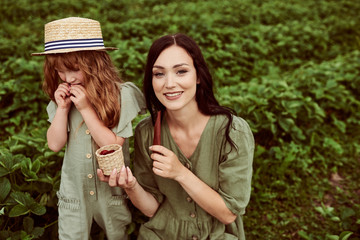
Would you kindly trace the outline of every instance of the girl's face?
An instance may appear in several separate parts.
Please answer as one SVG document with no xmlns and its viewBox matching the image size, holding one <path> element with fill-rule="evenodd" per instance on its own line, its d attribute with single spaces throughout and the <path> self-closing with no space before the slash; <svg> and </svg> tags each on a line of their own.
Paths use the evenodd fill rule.
<svg viewBox="0 0 360 240">
<path fill-rule="evenodd" d="M 56 68 L 56 70 L 61 80 L 71 85 L 84 85 L 84 81 L 85 77 L 84 73 L 80 70 L 72 70 L 68 69 L 65 67 L 58 67 L 60 68 Z"/>
<path fill-rule="evenodd" d="M 195 99 L 196 91 L 196 86 L 198 82 L 197 77 L 196 70 L 193 64 L 193 61 L 191 57 L 183 48 L 174 45 L 164 50 L 163 50 L 155 62 L 153 68 L 153 72 L 152 83 L 155 94 L 159 101 L 165 106 L 167 110 L 172 110 L 174 111 L 183 109 L 190 106 L 198 106 Z"/>
</svg>

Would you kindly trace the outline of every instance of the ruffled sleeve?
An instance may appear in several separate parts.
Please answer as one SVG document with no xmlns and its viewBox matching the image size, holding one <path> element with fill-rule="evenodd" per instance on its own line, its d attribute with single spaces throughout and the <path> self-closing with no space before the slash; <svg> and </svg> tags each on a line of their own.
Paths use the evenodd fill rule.
<svg viewBox="0 0 360 240">
<path fill-rule="evenodd" d="M 121 91 L 121 111 L 120 120 L 118 125 L 112 129 L 117 135 L 126 138 L 133 136 L 132 125 L 132 120 L 139 114 L 146 114 L 146 106 L 144 97 L 142 93 L 136 85 L 130 82 L 127 82 L 120 85 Z"/>
<path fill-rule="evenodd" d="M 54 101 L 50 101 L 46 108 L 48 116 L 48 122 L 50 122 L 50 124 L 53 120 L 54 119 L 57 107 L 56 103 Z"/>
<path fill-rule="evenodd" d="M 236 145 L 236 149 L 231 147 L 229 143 L 225 141 L 223 142 L 222 157 L 219 166 L 219 192 L 228 208 L 236 215 L 243 215 L 250 198 L 251 189 L 252 167 L 254 151 L 254 138 L 249 126 L 242 118 L 234 116 L 232 126 L 230 130 L 230 136 Z"/>
<path fill-rule="evenodd" d="M 150 158 L 150 154 L 149 146 L 152 145 L 153 133 L 153 129 L 151 119 L 149 116 L 148 118 L 144 119 L 136 126 L 135 131 L 134 149 L 135 153 L 134 158 L 134 174 L 137 180 L 144 190 L 152 194 L 156 200 L 160 203 L 163 201 L 163 195 L 160 191 L 156 181 L 155 176 L 152 169 L 152 159 Z"/>
</svg>

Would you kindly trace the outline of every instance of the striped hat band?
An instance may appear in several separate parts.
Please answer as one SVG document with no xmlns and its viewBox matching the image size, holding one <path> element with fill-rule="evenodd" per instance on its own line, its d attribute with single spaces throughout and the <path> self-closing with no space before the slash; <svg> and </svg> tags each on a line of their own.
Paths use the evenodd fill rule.
<svg viewBox="0 0 360 240">
<path fill-rule="evenodd" d="M 95 38 L 93 39 L 82 39 L 66 40 L 62 40 L 49 42 L 45 43 L 45 52 L 52 50 L 64 49 L 79 48 L 83 48 L 100 47 L 104 47 L 103 39 L 101 38 Z"/>
</svg>

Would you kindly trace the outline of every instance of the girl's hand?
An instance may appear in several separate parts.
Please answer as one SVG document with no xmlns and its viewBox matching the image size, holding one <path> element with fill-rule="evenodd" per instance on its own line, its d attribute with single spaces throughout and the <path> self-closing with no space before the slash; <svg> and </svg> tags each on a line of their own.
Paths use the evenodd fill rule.
<svg viewBox="0 0 360 240">
<path fill-rule="evenodd" d="M 70 94 L 70 88 L 68 84 L 66 83 L 61 83 L 58 87 L 54 94 L 54 96 L 57 106 L 62 109 L 69 110 L 71 106 L 71 99 L 69 98 Z"/>
<path fill-rule="evenodd" d="M 76 108 L 80 111 L 87 108 L 91 105 L 87 97 L 86 91 L 84 87 L 83 86 L 78 84 L 79 85 L 71 85 L 70 88 L 70 94 L 71 94 L 70 98 L 71 100 L 74 104 Z"/>
<path fill-rule="evenodd" d="M 126 190 L 127 189 L 133 189 L 135 186 L 137 181 L 135 177 L 133 175 L 129 167 L 125 167 L 124 165 L 118 174 L 115 168 L 114 170 L 113 170 L 110 176 L 105 176 L 102 171 L 103 170 L 97 169 L 97 174 L 99 178 L 99 180 L 104 182 L 108 182 L 109 186 L 114 187 L 118 186 Z"/>
<path fill-rule="evenodd" d="M 173 152 L 166 148 L 160 145 L 154 145 L 149 148 L 153 152 L 150 157 L 154 160 L 153 163 L 153 172 L 157 175 L 167 178 L 177 180 L 177 178 L 181 177 L 187 169 L 178 159 L 176 155 Z"/>
</svg>

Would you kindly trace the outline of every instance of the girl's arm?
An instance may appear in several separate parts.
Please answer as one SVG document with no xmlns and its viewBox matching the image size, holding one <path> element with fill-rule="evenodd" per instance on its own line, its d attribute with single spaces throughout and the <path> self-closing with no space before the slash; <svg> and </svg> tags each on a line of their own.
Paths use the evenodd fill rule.
<svg viewBox="0 0 360 240">
<path fill-rule="evenodd" d="M 88 100 L 86 95 L 86 91 L 84 87 L 80 85 L 72 85 L 70 88 L 70 93 L 74 95 L 70 97 L 71 101 L 73 102 L 75 106 L 81 114 L 90 132 L 92 137 L 98 146 L 100 147 L 111 144 L 115 144 L 123 145 L 125 139 L 118 136 L 113 132 L 106 126 L 104 124 L 99 118 L 97 114 Z"/>
<path fill-rule="evenodd" d="M 162 146 L 158 145 L 150 146 L 150 150 L 153 151 L 151 158 L 154 160 L 153 165 L 153 172 L 160 176 L 176 180 L 196 203 L 203 209 L 223 223 L 229 224 L 236 220 L 236 215 L 231 212 L 220 195 L 214 190 L 201 180 L 182 164 L 180 162 L 177 157 L 173 152 Z"/>
<path fill-rule="evenodd" d="M 98 176 L 101 181 L 108 182 L 111 187 L 119 186 L 125 190 L 127 194 L 134 206 L 138 208 L 142 213 L 149 217 L 152 217 L 158 209 L 159 205 L 158 201 L 154 197 L 153 195 L 144 190 L 142 186 L 138 183 L 136 179 L 133 175 L 129 167 L 123 167 L 118 175 L 115 168 L 109 177 L 103 175 L 103 173 L 99 168 L 97 171 Z"/>
<path fill-rule="evenodd" d="M 48 145 L 50 149 L 56 152 L 60 151 L 65 145 L 67 141 L 68 133 L 68 128 L 67 130 L 68 122 L 68 114 L 70 110 L 72 102 L 69 97 L 70 96 L 69 89 L 69 85 L 66 83 L 61 83 L 58 87 L 54 94 L 55 102 L 56 100 L 57 107 L 55 115 L 47 132 L 47 137 Z"/>
<path fill-rule="evenodd" d="M 115 133 L 106 126 L 104 124 L 99 118 L 94 109 L 90 106 L 89 107 L 81 110 L 79 110 L 90 132 L 92 137 L 99 147 L 106 145 L 113 144 L 117 143 L 115 144 L 123 145 L 125 139 L 116 135 Z"/>
<path fill-rule="evenodd" d="M 55 114 L 54 118 L 47 132 L 47 138 L 48 146 L 52 151 L 57 152 L 61 150 L 65 145 L 67 141 L 68 133 L 67 127 L 68 125 L 68 109 L 66 109 L 58 107 Z"/>
</svg>

